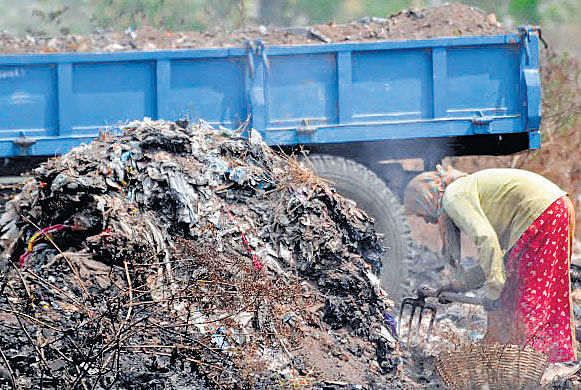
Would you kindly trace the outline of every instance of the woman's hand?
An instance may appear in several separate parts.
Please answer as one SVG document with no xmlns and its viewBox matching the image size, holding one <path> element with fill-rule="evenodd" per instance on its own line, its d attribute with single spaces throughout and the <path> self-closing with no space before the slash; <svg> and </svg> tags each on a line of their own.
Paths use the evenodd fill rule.
<svg viewBox="0 0 581 390">
<path fill-rule="evenodd" d="M 485 310 L 489 312 L 494 311 L 495 311 L 500 308 L 500 299 L 492 300 L 486 297 L 484 297 L 483 300 Z"/>
<path fill-rule="evenodd" d="M 447 292 L 460 293 L 465 292 L 470 290 L 465 284 L 463 280 L 455 278 L 451 282 L 446 284 L 438 289 L 437 292 L 437 296 L 438 296 L 442 293 Z"/>
<path fill-rule="evenodd" d="M 477 265 L 469 268 L 465 268 L 461 266 L 455 269 L 454 275 L 451 282 L 447 283 L 438 290 L 438 294 L 442 292 L 453 292 L 458 293 L 465 292 L 482 287 L 485 279 L 484 275 L 480 267 Z"/>
</svg>

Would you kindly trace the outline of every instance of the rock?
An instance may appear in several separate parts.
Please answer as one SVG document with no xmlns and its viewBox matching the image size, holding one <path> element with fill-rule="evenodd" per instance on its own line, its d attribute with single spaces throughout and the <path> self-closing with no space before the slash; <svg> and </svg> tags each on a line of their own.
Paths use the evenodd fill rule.
<svg viewBox="0 0 581 390">
<path fill-rule="evenodd" d="M 486 17 L 486 19 L 487 23 L 493 26 L 497 26 L 498 24 L 498 22 L 495 14 L 493 13 L 489 13 Z"/>
</svg>

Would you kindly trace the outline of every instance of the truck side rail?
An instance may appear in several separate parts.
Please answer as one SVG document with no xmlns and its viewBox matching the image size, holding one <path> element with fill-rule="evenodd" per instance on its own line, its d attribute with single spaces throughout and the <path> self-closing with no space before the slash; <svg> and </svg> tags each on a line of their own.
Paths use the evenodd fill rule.
<svg viewBox="0 0 581 390">
<path fill-rule="evenodd" d="M 245 47 L 233 48 L 143 52 L 0 55 L 0 157 L 60 154 L 99 135 L 99 131 L 116 128 L 129 121 L 146 117 L 173 120 L 187 116 L 192 120 L 203 119 L 215 125 L 230 127 L 248 126 L 259 130 L 267 142 L 274 145 L 320 144 L 456 137 L 486 134 L 497 135 L 527 132 L 531 149 L 540 147 L 540 92 L 538 38 L 533 28 L 527 27 L 514 34 L 405 41 L 389 41 L 265 47 L 260 41 L 248 42 Z"/>
</svg>

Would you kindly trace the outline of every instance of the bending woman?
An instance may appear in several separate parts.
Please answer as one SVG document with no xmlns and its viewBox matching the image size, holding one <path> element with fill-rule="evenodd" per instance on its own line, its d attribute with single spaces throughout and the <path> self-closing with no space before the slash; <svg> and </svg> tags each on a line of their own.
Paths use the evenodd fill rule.
<svg viewBox="0 0 581 390">
<path fill-rule="evenodd" d="M 532 172 L 514 169 L 487 169 L 468 175 L 456 170 L 438 167 L 437 171 L 422 173 L 410 182 L 405 193 L 405 205 L 408 212 L 424 217 L 426 221 L 440 224 L 444 254 L 450 258 L 453 265 L 459 258 L 459 231 L 466 233 L 478 248 L 479 262 L 486 288 L 486 296 L 497 304 L 498 309 L 488 313 L 488 328 L 484 341 L 532 346 L 548 355 L 549 363 L 576 361 L 575 330 L 573 324 L 570 278 L 569 273 L 574 222 L 574 210 L 567 193 L 548 180 Z M 474 283 L 474 278 L 461 278 L 449 285 L 448 290 L 467 291 Z"/>
</svg>

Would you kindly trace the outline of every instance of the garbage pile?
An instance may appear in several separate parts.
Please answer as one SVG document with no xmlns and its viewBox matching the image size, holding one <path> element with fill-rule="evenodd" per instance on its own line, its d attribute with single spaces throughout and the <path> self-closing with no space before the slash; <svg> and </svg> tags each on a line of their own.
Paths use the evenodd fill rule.
<svg viewBox="0 0 581 390">
<path fill-rule="evenodd" d="M 505 31 L 498 22 L 494 14 L 488 14 L 478 8 L 460 4 L 445 4 L 440 6 L 405 10 L 384 18 L 368 17 L 345 24 L 327 23 L 304 28 L 279 28 L 271 26 L 258 26 L 236 31 L 226 31 L 218 27 L 209 31 L 180 31 L 160 30 L 149 27 L 144 27 L 134 30 L 130 28 L 124 31 L 115 31 L 99 30 L 87 36 L 70 34 L 56 37 L 31 35 L 24 38 L 18 38 L 6 33 L 0 33 L 0 52 L 10 53 L 92 52 L 149 51 L 164 49 L 190 49 L 214 47 L 243 47 L 246 41 L 260 39 L 267 45 L 313 44 L 366 41 L 413 39 L 422 39 L 438 37 L 468 36 L 501 34 Z"/>
<path fill-rule="evenodd" d="M 398 368 L 397 345 L 386 322 L 391 304 L 377 281 L 382 249 L 370 218 L 293 158 L 280 155 L 264 144 L 256 132 L 243 139 L 238 133 L 199 124 L 145 120 L 128 125 L 121 136 L 105 135 L 60 157 L 49 160 L 33 171 L 33 178 L 7 205 L 1 221 L 2 257 L 0 261 L 0 387 L 31 388 L 259 388 L 388 383 Z"/>
</svg>

